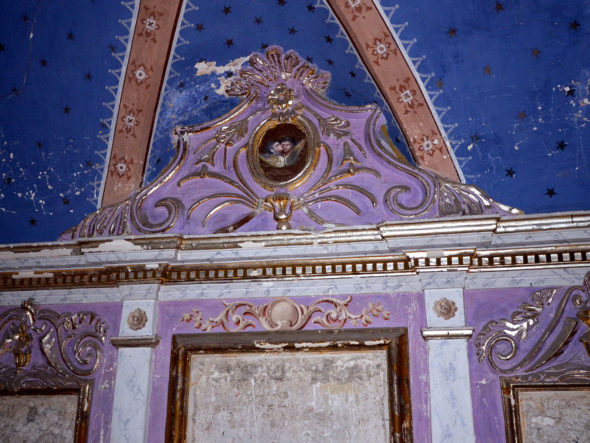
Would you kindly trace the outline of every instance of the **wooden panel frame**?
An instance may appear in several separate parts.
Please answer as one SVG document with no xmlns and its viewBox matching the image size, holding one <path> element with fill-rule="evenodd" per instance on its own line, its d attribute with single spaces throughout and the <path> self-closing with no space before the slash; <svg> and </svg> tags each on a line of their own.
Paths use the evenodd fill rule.
<svg viewBox="0 0 590 443">
<path fill-rule="evenodd" d="M 321 352 L 331 351 L 386 350 L 389 406 L 390 416 L 390 442 L 412 442 L 412 430 L 409 376 L 409 354 L 406 328 L 375 328 L 363 329 L 265 332 L 180 334 L 173 336 L 172 343 L 166 437 L 167 442 L 186 442 L 187 417 L 190 382 L 190 359 L 195 354 L 216 354 L 232 352 L 254 353 L 285 352 L 304 352 L 319 351 L 313 344 L 322 343 Z M 272 350 L 269 345 L 281 345 Z"/>
<path fill-rule="evenodd" d="M 507 443 L 523 443 L 523 423 L 520 411 L 520 393 L 529 391 L 544 392 L 587 390 L 590 396 L 590 379 L 579 380 L 573 379 L 563 382 L 540 382 L 522 381 L 513 378 L 501 377 L 502 399 L 505 422 L 506 438 Z M 590 375 L 590 371 L 583 376 L 585 377 Z"/>
</svg>

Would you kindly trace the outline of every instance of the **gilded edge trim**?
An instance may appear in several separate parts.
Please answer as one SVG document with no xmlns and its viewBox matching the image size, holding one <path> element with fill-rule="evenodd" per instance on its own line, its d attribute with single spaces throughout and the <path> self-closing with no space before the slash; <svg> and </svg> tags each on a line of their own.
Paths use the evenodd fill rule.
<svg viewBox="0 0 590 443">
<path fill-rule="evenodd" d="M 0 291 L 89 286 L 115 286 L 119 284 L 158 283 L 164 284 L 272 279 L 327 278 L 362 275 L 371 276 L 414 275 L 421 272 L 455 270 L 474 272 L 582 267 L 590 265 L 590 211 L 542 216 L 483 217 L 431 220 L 411 223 L 387 222 L 376 226 L 330 229 L 319 232 L 274 232 L 243 234 L 188 236 L 154 236 L 82 240 L 74 242 L 19 245 L 0 247 L 0 258 L 7 269 L 10 262 L 18 263 L 29 258 L 47 259 L 49 263 L 58 263 L 57 258 L 100 254 L 116 254 L 120 264 L 110 266 L 48 267 L 35 271 L 33 267 L 20 267 L 0 273 Z M 404 252 L 363 256 L 333 257 L 290 259 L 288 248 L 284 255 L 269 259 L 247 258 L 217 263 L 168 264 L 179 253 L 217 249 L 234 249 L 248 255 L 247 251 L 274 249 L 280 253 L 282 247 L 351 244 L 369 242 L 409 252 Z M 510 247 L 526 232 L 530 247 Z M 472 236 L 479 236 L 478 247 L 464 248 L 464 243 L 473 244 Z M 124 265 L 129 252 L 129 260 L 136 262 L 141 253 L 141 264 Z M 563 233 L 571 233 L 568 244 L 562 244 Z M 540 236 L 542 246 L 533 246 L 536 234 Z M 428 237 L 437 239 L 437 246 L 428 246 Z M 446 241 L 454 235 L 457 241 Z M 467 241 L 461 240 L 465 234 L 469 236 Z M 160 253 L 170 251 L 162 258 Z"/>
<path fill-rule="evenodd" d="M 590 244 L 576 246 L 498 251 L 476 251 L 472 250 L 452 251 L 447 255 L 440 250 L 442 256 L 428 257 L 426 251 L 396 255 L 382 255 L 378 256 L 296 260 L 262 260 L 211 264 L 203 263 L 180 265 L 161 263 L 151 269 L 144 264 L 111 266 L 102 268 L 60 269 L 36 271 L 32 273 L 27 271 L 19 275 L 18 271 L 0 273 L 0 290 L 16 290 L 43 289 L 55 287 L 114 286 L 121 284 L 134 284 L 149 283 L 172 284 L 178 283 L 310 278 L 329 278 L 349 276 L 373 276 L 414 275 L 422 272 L 443 271 L 460 271 L 479 272 L 509 270 L 529 270 L 533 269 L 590 266 Z"/>
</svg>

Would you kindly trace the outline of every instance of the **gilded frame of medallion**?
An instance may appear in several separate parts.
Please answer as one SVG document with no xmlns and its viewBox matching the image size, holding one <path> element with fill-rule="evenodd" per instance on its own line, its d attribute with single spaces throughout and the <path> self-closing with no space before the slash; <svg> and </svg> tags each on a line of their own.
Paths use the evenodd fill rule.
<svg viewBox="0 0 590 443">
<path fill-rule="evenodd" d="M 318 144 L 320 139 L 317 129 L 310 120 L 303 116 L 299 115 L 286 121 L 282 121 L 271 117 L 260 123 L 253 133 L 247 145 L 247 162 L 250 173 L 259 185 L 268 190 L 274 190 L 278 188 L 284 188 L 291 190 L 303 184 L 313 171 L 317 163 L 319 156 Z M 268 176 L 268 172 L 265 172 L 260 160 L 265 142 L 267 142 L 268 135 L 274 132 L 279 133 L 286 131 L 286 135 L 292 134 L 293 132 L 298 133 L 305 138 L 304 154 L 302 155 L 304 162 L 299 171 L 293 172 L 293 176 L 281 181 Z M 281 132 L 281 128 L 286 128 L 282 131 Z"/>
<path fill-rule="evenodd" d="M 31 403 L 34 404 L 34 396 L 77 396 L 77 401 L 74 434 L 74 443 L 84 443 L 87 441 L 90 415 L 90 408 L 93 383 L 89 381 L 80 382 L 72 380 L 70 386 L 64 387 L 64 380 L 60 377 L 54 377 L 48 376 L 44 383 L 45 386 L 39 387 L 21 388 L 14 391 L 6 388 L 8 384 L 0 377 L 0 402 L 2 397 L 21 396 L 28 396 L 32 397 Z"/>
<path fill-rule="evenodd" d="M 544 392 L 549 393 L 585 390 L 590 396 L 590 368 L 586 369 L 580 369 L 576 374 L 564 381 L 553 381 L 549 382 L 543 381 L 525 381 L 520 379 L 520 377 L 501 377 L 501 383 L 502 399 L 505 424 L 506 439 L 507 443 L 524 443 L 524 419 L 521 415 L 521 405 L 522 401 L 521 394 L 527 392 Z M 534 379 L 535 375 L 526 376 Z M 539 375 L 540 379 L 544 375 Z M 576 379 L 577 375 L 581 379 Z"/>
<path fill-rule="evenodd" d="M 259 354 L 261 358 L 267 353 L 328 353 L 332 351 L 348 352 L 380 350 L 386 350 L 387 380 L 388 392 L 386 393 L 389 413 L 389 434 L 391 442 L 412 442 L 412 430 L 409 371 L 409 352 L 406 328 L 373 328 L 361 330 L 354 329 L 233 333 L 178 334 L 173 336 L 172 344 L 166 434 L 166 442 L 185 442 L 188 426 L 191 362 L 192 357 L 196 355 L 234 353 Z"/>
</svg>

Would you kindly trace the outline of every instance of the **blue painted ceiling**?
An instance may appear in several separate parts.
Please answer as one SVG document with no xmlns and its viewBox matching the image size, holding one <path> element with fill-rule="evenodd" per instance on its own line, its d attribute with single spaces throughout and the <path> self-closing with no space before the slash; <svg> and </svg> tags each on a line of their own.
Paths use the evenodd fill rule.
<svg viewBox="0 0 590 443">
<path fill-rule="evenodd" d="M 383 7 L 423 79 L 441 118 L 467 182 L 479 185 L 497 200 L 533 213 L 590 209 L 590 151 L 584 147 L 590 143 L 590 1 L 457 1 L 451 0 L 381 1 Z M 105 167 L 110 128 L 134 3 L 115 1 L 24 0 L 3 3 L 0 37 L 0 243 L 50 241 L 95 209 Z M 216 93 L 218 74 L 196 76 L 198 62 L 215 62 L 218 67 L 272 44 L 293 49 L 333 75 L 328 97 L 345 104 L 383 103 L 340 29 L 321 2 L 288 0 L 240 1 L 194 1 L 185 3 L 185 12 L 160 109 L 147 172 L 148 179 L 154 178 L 172 156 L 171 126 L 182 123 L 201 123 L 226 113 L 236 103 Z M 390 133 L 404 154 L 408 151 L 394 122 L 390 119 Z"/>
</svg>

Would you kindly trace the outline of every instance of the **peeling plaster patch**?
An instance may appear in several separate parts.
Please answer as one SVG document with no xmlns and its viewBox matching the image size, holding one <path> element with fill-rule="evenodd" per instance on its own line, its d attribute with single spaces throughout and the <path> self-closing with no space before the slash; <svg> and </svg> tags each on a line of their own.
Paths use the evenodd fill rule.
<svg viewBox="0 0 590 443">
<path fill-rule="evenodd" d="M 214 74 L 218 76 L 219 85 L 217 88 L 215 84 L 210 84 L 216 94 L 227 97 L 225 92 L 226 88 L 230 84 L 232 79 L 225 76 L 224 74 L 228 72 L 237 73 L 244 63 L 251 57 L 247 56 L 234 59 L 227 64 L 218 67 L 215 61 L 211 62 L 199 62 L 195 65 L 196 71 L 196 77 L 200 76 Z"/>
<path fill-rule="evenodd" d="M 368 340 L 370 341 L 366 341 L 363 343 L 367 346 L 373 346 L 386 344 L 388 342 L 385 340 Z"/>
<path fill-rule="evenodd" d="M 265 243 L 258 243 L 251 241 L 245 241 L 247 242 L 242 242 L 238 243 L 238 246 L 241 248 L 251 248 L 264 247 L 265 245 Z"/>
<path fill-rule="evenodd" d="M 102 243 L 96 247 L 88 248 L 82 248 L 82 252 L 115 252 L 138 251 L 143 251 L 143 247 L 133 244 L 132 242 L 122 239 L 117 239 L 108 242 Z"/>
<path fill-rule="evenodd" d="M 329 347 L 331 344 L 331 342 L 312 342 L 308 343 L 296 343 L 294 344 L 295 348 L 312 348 Z"/>
<path fill-rule="evenodd" d="M 283 343 L 273 344 L 265 342 L 254 342 L 255 346 L 260 349 L 266 349 L 271 350 L 282 349 L 288 345 L 288 343 Z"/>
</svg>

